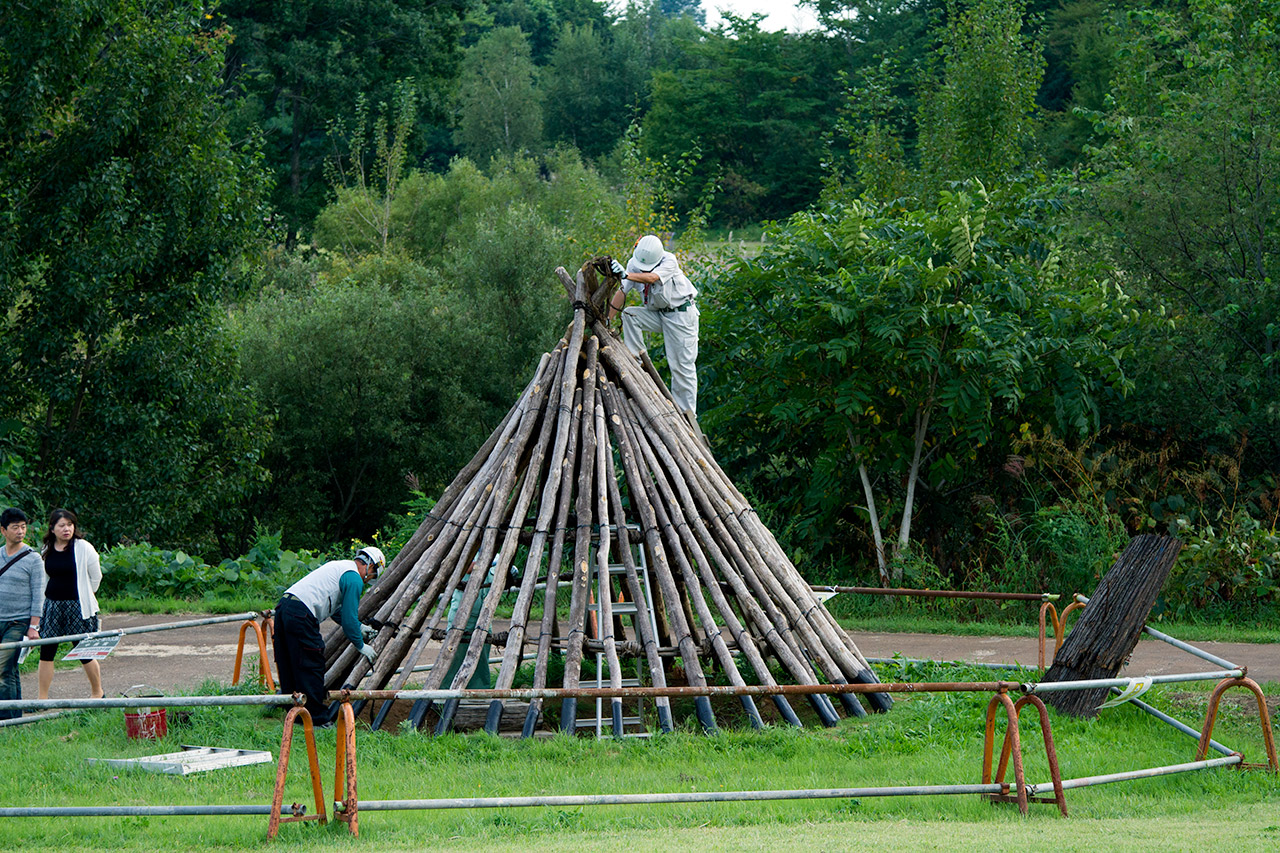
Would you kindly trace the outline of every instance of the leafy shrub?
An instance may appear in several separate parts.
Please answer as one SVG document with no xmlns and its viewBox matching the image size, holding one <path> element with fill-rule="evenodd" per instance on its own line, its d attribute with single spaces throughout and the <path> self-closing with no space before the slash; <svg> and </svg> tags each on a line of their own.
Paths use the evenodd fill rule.
<svg viewBox="0 0 1280 853">
<path fill-rule="evenodd" d="M 1195 526 L 1182 519 L 1181 534 L 1186 544 L 1170 574 L 1163 595 L 1164 607 L 1177 617 L 1211 614 L 1229 609 L 1237 614 L 1273 615 L 1280 606 L 1280 536 L 1273 527 L 1269 529 L 1245 511 L 1220 514 L 1218 525 L 1206 524 Z"/>
<path fill-rule="evenodd" d="M 148 543 L 118 546 L 103 553 L 101 559 L 103 575 L 99 596 L 129 599 L 160 597 L 184 599 L 213 598 L 235 595 L 259 597 L 271 602 L 287 587 L 326 560 L 326 556 L 308 551 L 295 552 L 281 549 L 280 534 L 259 530 L 255 544 L 245 556 L 228 558 L 215 565 L 181 551 L 158 548 Z"/>
</svg>

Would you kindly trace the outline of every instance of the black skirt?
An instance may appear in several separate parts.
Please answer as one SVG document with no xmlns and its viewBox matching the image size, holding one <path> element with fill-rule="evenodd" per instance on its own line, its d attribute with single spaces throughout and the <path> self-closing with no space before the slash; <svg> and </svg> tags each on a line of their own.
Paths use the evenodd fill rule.
<svg viewBox="0 0 1280 853">
<path fill-rule="evenodd" d="M 80 603 L 77 599 L 65 600 L 45 599 L 39 631 L 41 637 L 46 638 L 96 632 L 99 630 L 99 619 L 97 613 L 86 620 L 81 615 Z"/>
</svg>

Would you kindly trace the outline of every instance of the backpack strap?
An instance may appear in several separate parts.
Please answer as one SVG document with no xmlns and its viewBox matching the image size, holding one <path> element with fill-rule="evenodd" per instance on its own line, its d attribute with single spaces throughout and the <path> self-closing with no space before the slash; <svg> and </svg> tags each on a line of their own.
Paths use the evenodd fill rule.
<svg viewBox="0 0 1280 853">
<path fill-rule="evenodd" d="M 0 569 L 0 576 L 2 576 L 9 568 L 29 554 L 34 552 L 28 547 L 12 558 Z"/>
</svg>

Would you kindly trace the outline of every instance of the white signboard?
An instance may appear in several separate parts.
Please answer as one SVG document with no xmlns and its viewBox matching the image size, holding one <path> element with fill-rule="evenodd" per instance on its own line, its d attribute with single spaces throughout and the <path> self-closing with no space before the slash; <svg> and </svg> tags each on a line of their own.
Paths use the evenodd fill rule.
<svg viewBox="0 0 1280 853">
<path fill-rule="evenodd" d="M 116 635 L 91 638 L 83 640 L 64 656 L 62 660 L 100 660 L 106 658 L 117 646 L 122 636 Z"/>
</svg>

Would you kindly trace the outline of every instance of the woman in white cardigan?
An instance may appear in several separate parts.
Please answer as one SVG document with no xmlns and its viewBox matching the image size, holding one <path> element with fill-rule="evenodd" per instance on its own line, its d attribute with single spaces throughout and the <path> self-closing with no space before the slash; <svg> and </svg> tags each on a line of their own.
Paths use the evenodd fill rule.
<svg viewBox="0 0 1280 853">
<path fill-rule="evenodd" d="M 80 532 L 76 515 L 68 509 L 56 509 L 51 514 L 44 537 L 42 554 L 48 579 L 40 631 L 43 638 L 95 632 L 99 630 L 98 605 L 95 595 L 102 577 L 98 553 Z M 60 644 L 41 645 L 38 672 L 39 699 L 48 699 L 54 671 L 54 661 Z M 82 660 L 83 669 L 89 681 L 92 699 L 104 697 L 98 660 Z"/>
</svg>

